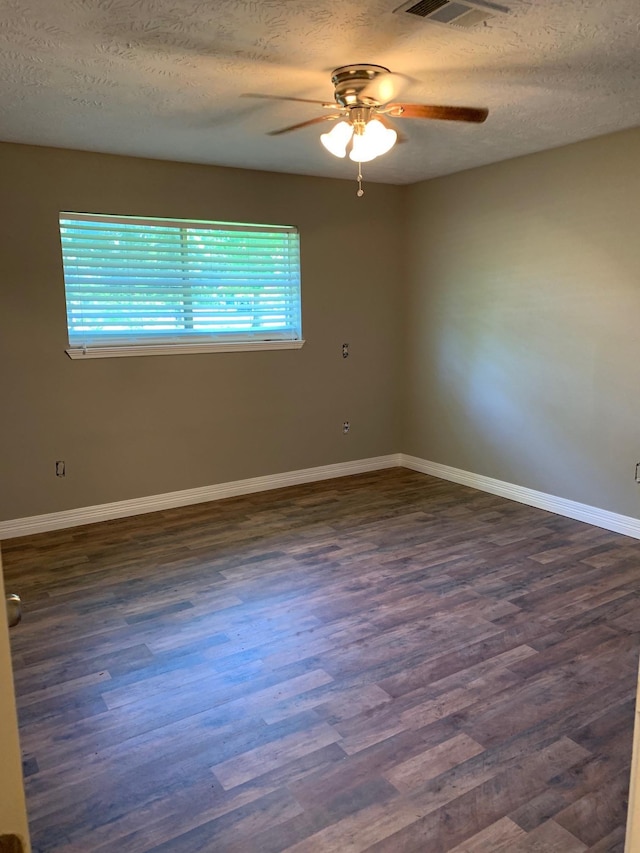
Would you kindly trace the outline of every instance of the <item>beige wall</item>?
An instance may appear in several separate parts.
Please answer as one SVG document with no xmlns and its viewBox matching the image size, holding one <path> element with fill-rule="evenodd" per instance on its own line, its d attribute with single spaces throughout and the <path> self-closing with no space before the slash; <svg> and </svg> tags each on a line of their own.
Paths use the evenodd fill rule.
<svg viewBox="0 0 640 853">
<path fill-rule="evenodd" d="M 640 516 L 640 487 L 634 483 L 634 465 L 640 458 L 640 130 L 634 130 L 408 187 L 409 271 L 405 324 L 407 335 L 406 405 L 402 450 L 412 455 L 635 517 Z"/>
<path fill-rule="evenodd" d="M 0 420 L 0 520 L 10 519 L 385 454 L 399 451 L 400 312 L 396 309 L 401 283 L 398 260 L 402 253 L 401 188 L 369 184 L 364 199 L 355 198 L 355 183 L 1 144 L 2 224 L 0 231 L 0 358 L 2 413 Z M 66 335 L 64 294 L 57 220 L 59 210 L 295 224 L 301 231 L 303 290 L 303 330 L 307 343 L 300 351 L 212 354 L 72 361 L 65 355 Z M 58 458 L 67 461 L 67 478 L 55 478 L 54 463 Z M 350 359 L 341 358 L 341 343 L 351 343 Z M 351 420 L 351 435 L 342 436 L 342 420 Z"/>
<path fill-rule="evenodd" d="M 408 187 L 369 184 L 364 199 L 357 200 L 352 183 L 0 144 L 3 227 L 0 231 L 0 363 L 2 395 L 0 521 L 401 451 L 426 459 L 636 517 L 640 516 L 640 490 L 632 475 L 640 456 L 640 238 L 640 130 L 634 130 Z M 64 353 L 66 334 L 57 216 L 59 209 L 297 224 L 302 234 L 304 349 L 297 351 L 70 361 Z M 67 461 L 67 478 L 54 477 L 55 459 Z M 342 341 L 351 343 L 352 356 L 344 362 L 339 351 Z M 345 417 L 353 424 L 348 438 L 340 432 Z"/>
</svg>

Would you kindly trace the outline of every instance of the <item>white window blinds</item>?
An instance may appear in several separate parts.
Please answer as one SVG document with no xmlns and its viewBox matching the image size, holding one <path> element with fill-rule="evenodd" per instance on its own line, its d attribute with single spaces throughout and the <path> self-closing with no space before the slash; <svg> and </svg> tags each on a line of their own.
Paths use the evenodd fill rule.
<svg viewBox="0 0 640 853">
<path fill-rule="evenodd" d="M 119 217 L 69 213 L 59 214 L 70 348 L 84 349 L 98 347 L 178 345 L 227 342 L 294 341 L 301 340 L 300 267 L 299 235 L 295 227 Z"/>
</svg>

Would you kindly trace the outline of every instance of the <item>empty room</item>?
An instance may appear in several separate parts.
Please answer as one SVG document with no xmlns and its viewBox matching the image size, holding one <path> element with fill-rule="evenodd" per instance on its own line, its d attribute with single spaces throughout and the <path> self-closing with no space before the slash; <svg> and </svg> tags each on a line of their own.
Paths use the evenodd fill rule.
<svg viewBox="0 0 640 853">
<path fill-rule="evenodd" d="M 0 232 L 0 520 L 2 620 L 0 627 L 0 853 L 633 853 L 640 850 L 634 738 L 640 640 L 640 239 L 640 95 L 638 9 L 634 0 L 385 3 L 167 0 L 0 0 L 2 225 Z"/>
</svg>

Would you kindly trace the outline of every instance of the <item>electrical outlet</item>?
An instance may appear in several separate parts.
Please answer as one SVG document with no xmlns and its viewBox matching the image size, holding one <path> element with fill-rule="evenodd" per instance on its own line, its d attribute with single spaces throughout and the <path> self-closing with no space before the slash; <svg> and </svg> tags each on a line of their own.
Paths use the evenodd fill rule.
<svg viewBox="0 0 640 853">
<path fill-rule="evenodd" d="M 66 469 L 65 462 L 61 460 L 55 462 L 55 472 L 57 477 L 65 477 L 66 473 Z"/>
<path fill-rule="evenodd" d="M 347 343 L 343 343 L 342 346 L 342 356 L 344 359 L 348 358 L 349 354 L 349 344 Z"/>
<path fill-rule="evenodd" d="M 348 434 L 350 430 L 350 424 L 348 421 L 344 421 L 346 422 L 343 422 L 343 434 Z"/>
</svg>

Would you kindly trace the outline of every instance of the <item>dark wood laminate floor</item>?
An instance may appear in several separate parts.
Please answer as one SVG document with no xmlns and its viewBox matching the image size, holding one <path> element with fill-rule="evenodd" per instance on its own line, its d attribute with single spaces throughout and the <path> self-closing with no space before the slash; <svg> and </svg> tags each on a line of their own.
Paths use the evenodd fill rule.
<svg viewBox="0 0 640 853">
<path fill-rule="evenodd" d="M 623 851 L 640 628 L 640 542 L 423 475 L 397 469 L 4 542 L 6 585 L 24 596 L 26 617 L 12 639 L 32 838 L 36 853 L 338 853 L 369 850 L 378 853 L 583 853 Z"/>
</svg>

